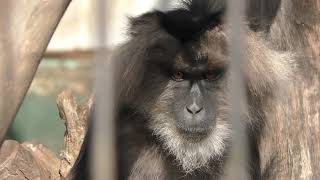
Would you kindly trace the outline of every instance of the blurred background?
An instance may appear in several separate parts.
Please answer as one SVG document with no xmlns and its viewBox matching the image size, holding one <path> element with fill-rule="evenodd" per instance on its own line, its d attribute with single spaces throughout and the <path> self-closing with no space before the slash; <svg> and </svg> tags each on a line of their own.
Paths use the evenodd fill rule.
<svg viewBox="0 0 320 180">
<path fill-rule="evenodd" d="M 9 133 L 9 138 L 17 140 L 21 142 L 28 141 L 36 141 L 46 145 L 58 155 L 63 144 L 63 140 L 65 128 L 62 120 L 60 120 L 56 104 L 56 98 L 63 90 L 71 90 L 77 98 L 78 103 L 85 103 L 91 92 L 92 87 L 94 66 L 93 61 L 93 54 L 96 42 L 94 32 L 95 32 L 94 9 L 92 1 L 88 0 L 74 0 L 70 5 L 58 27 L 50 43 L 38 70 L 38 71 L 24 102 Z M 125 31 L 128 23 L 128 17 L 133 17 L 152 9 L 159 9 L 163 10 L 169 7 L 174 7 L 177 3 L 173 0 L 168 1 L 164 0 L 109 0 L 106 8 L 107 14 L 107 28 L 108 32 L 107 41 L 107 48 L 111 50 L 127 39 Z"/>
</svg>

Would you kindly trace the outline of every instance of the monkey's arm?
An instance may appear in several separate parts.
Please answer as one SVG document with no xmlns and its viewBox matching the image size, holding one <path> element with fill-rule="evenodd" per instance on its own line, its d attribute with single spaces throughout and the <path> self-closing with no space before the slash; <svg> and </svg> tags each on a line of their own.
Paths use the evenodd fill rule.
<svg viewBox="0 0 320 180">
<path fill-rule="evenodd" d="M 320 71 L 319 64 L 320 30 L 319 26 L 320 22 L 320 14 L 319 1 L 315 0 L 282 0 L 280 10 L 272 25 L 269 37 L 274 48 L 283 51 L 298 52 L 301 56 L 298 60 L 298 67 L 299 71 L 295 72 L 295 79 L 292 80 L 293 85 L 288 86 L 289 92 L 285 93 L 288 98 L 286 101 L 281 101 L 273 107 L 272 112 L 268 113 L 267 130 L 261 141 L 260 148 L 262 167 L 268 169 L 268 165 L 273 162 L 273 166 L 268 174 L 270 179 L 286 179 L 290 177 L 293 179 L 319 179 L 320 160 L 318 155 L 320 151 L 319 144 L 320 135 L 319 134 L 320 128 L 317 124 L 319 123 L 320 95 L 319 97 Z"/>
</svg>

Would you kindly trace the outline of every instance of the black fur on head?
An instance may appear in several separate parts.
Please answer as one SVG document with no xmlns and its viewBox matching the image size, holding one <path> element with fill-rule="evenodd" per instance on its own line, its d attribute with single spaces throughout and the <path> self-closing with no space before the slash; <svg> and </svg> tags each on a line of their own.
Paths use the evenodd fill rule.
<svg viewBox="0 0 320 180">
<path fill-rule="evenodd" d="M 196 39 L 207 30 L 214 28 L 222 23 L 222 18 L 225 12 L 226 7 L 225 6 L 225 1 L 217 0 L 218 1 L 206 0 L 184 0 L 183 3 L 184 7 L 179 9 L 175 9 L 164 13 L 161 13 L 162 15 L 161 21 L 163 26 L 167 32 L 183 42 L 191 40 Z"/>
</svg>

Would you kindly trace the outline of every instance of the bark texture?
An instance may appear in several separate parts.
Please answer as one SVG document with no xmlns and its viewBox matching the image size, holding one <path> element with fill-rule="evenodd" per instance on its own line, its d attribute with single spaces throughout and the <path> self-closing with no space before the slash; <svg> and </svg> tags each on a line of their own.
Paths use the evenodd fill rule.
<svg viewBox="0 0 320 180">
<path fill-rule="evenodd" d="M 58 96 L 57 102 L 60 115 L 61 119 L 65 122 L 66 129 L 64 141 L 64 147 L 60 155 L 62 158 L 60 168 L 60 172 L 61 176 L 65 178 L 74 164 L 77 158 L 81 148 L 85 135 L 87 128 L 87 123 L 89 112 L 91 108 L 93 102 L 91 97 L 88 103 L 83 106 L 78 106 L 75 99 L 70 91 L 65 91 Z"/>
</svg>

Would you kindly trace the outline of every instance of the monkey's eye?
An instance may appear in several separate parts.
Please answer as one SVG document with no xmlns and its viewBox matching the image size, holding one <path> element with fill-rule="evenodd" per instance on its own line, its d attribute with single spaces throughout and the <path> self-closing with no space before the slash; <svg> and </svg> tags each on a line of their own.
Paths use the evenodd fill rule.
<svg viewBox="0 0 320 180">
<path fill-rule="evenodd" d="M 177 71 L 173 73 L 172 78 L 174 80 L 179 82 L 184 80 L 184 73 L 180 71 Z"/>
<path fill-rule="evenodd" d="M 205 74 L 205 79 L 209 81 L 215 81 L 221 78 L 223 74 L 223 71 L 218 70 L 220 71 L 215 71 L 209 72 Z"/>
</svg>

